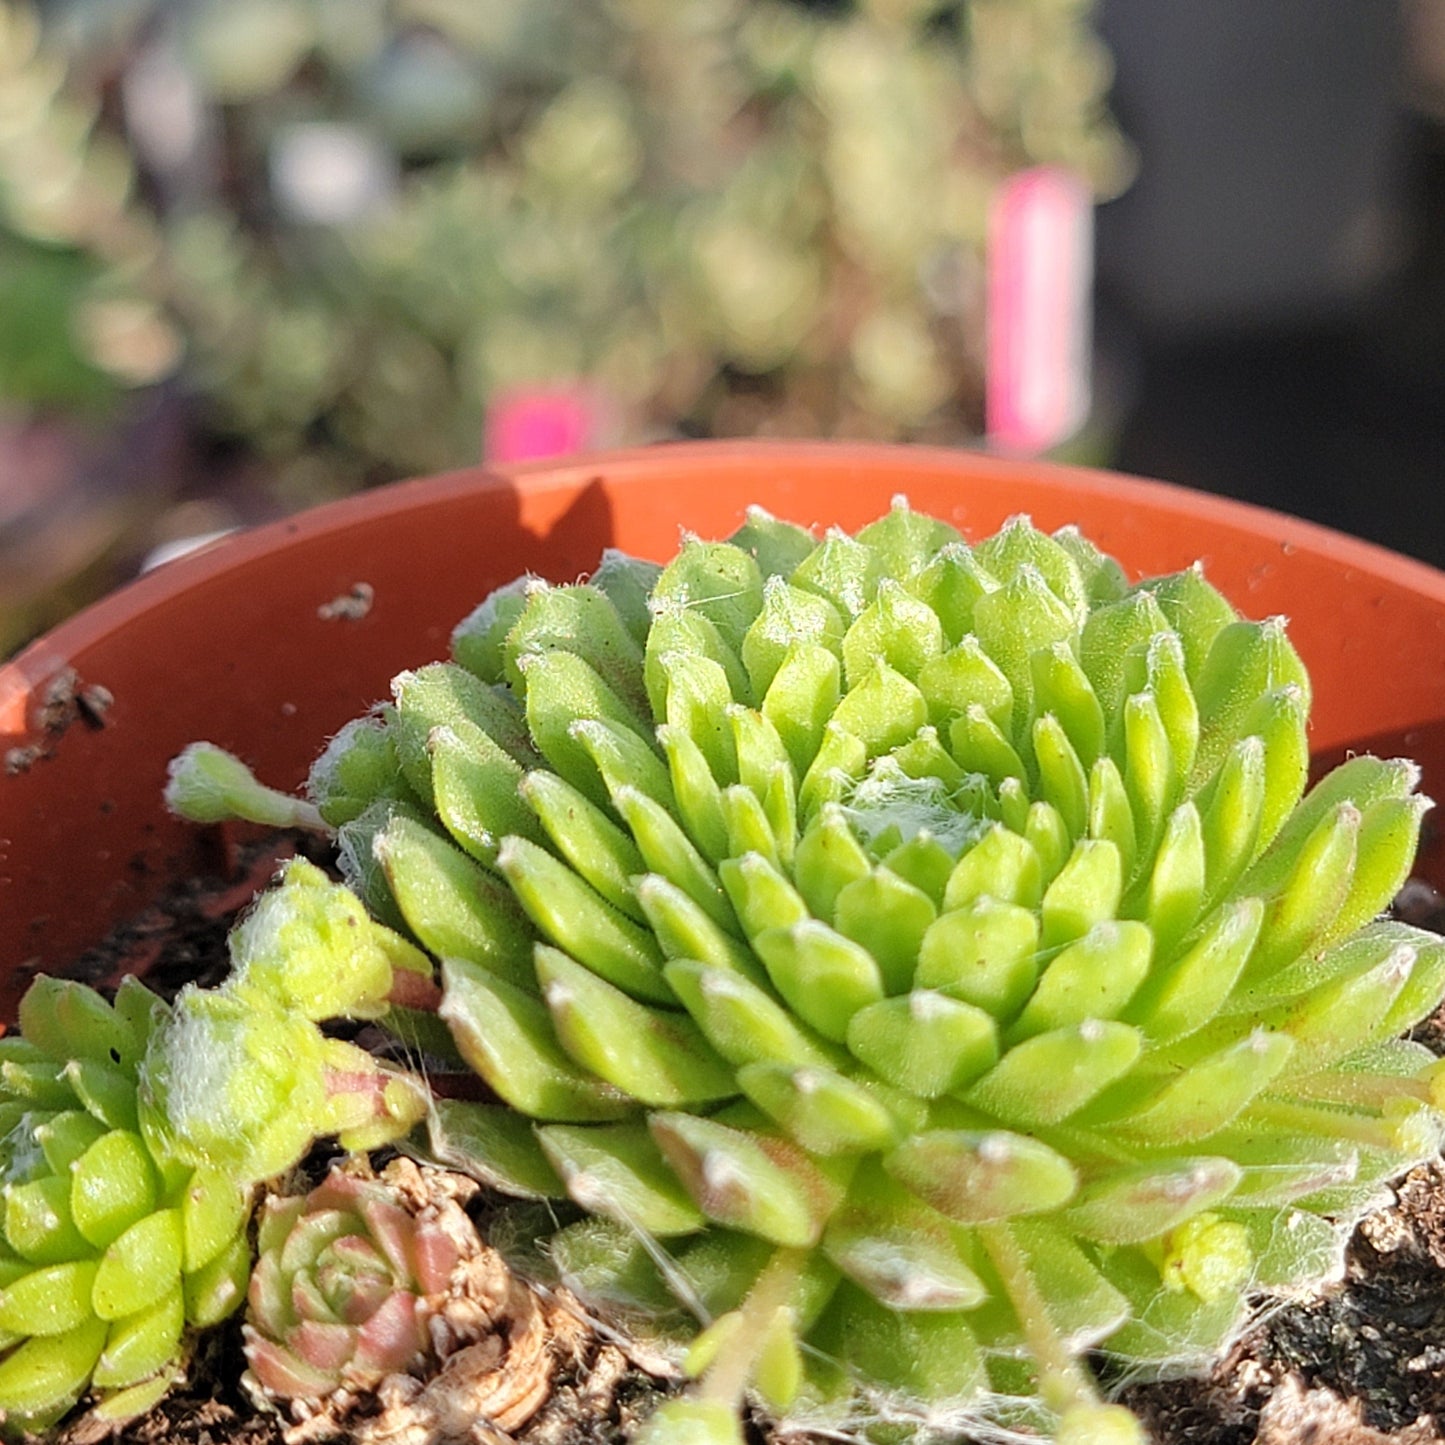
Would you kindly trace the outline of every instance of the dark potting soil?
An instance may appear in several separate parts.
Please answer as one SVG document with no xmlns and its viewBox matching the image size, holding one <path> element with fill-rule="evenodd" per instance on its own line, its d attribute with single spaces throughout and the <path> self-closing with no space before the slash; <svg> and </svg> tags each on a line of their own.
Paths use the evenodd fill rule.
<svg viewBox="0 0 1445 1445">
<path fill-rule="evenodd" d="M 1262 1302 L 1258 1319 L 1208 1375 L 1125 1387 L 1120 1398 L 1142 1418 L 1158 1445 L 1445 1445 L 1445 1166 L 1438 1162 L 1419 1167 L 1397 1184 L 1394 1203 L 1362 1223 L 1348 1248 L 1344 1278 L 1296 1300 Z M 280 835 L 242 845 L 223 836 L 224 873 L 190 880 L 79 959 L 72 973 L 105 990 L 131 972 L 168 997 L 189 981 L 216 985 L 228 972 L 225 938 L 235 918 L 287 857 L 315 846 L 308 838 Z M 103 1438 L 129 1445 L 283 1445 L 284 1425 L 276 1416 L 258 1412 L 239 1383 L 244 1364 L 237 1320 L 201 1342 L 186 1384 L 150 1413 L 115 1432 L 97 1432 L 82 1421 L 57 1431 L 56 1445 L 94 1445 Z M 525 1445 L 621 1445 L 666 1385 L 603 1344 L 554 1372 L 552 1401 L 524 1428 L 507 1437 Z M 1413 879 L 1397 899 L 1396 913 L 1411 923 L 1445 934 L 1445 897 Z M 1444 1008 L 1416 1031 L 1421 1041 L 1445 1055 Z M 751 1421 L 750 1445 L 778 1438 Z M 789 1432 L 787 1445 L 823 1445 L 817 1437 Z"/>
</svg>

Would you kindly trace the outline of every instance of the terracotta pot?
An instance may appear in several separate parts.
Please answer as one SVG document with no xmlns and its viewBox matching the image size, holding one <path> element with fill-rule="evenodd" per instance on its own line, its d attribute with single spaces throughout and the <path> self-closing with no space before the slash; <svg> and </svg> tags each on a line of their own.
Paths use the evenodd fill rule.
<svg viewBox="0 0 1445 1445">
<path fill-rule="evenodd" d="M 205 737 L 244 756 L 268 782 L 296 786 L 325 737 L 382 695 L 395 671 L 444 655 L 450 629 L 490 588 L 528 569 L 558 581 L 590 571 L 605 545 L 660 559 L 673 552 L 682 526 L 709 537 L 731 533 L 753 501 L 796 522 L 856 527 L 882 513 L 894 493 L 978 536 L 1021 511 L 1049 530 L 1072 521 L 1137 574 L 1174 570 L 1202 558 L 1210 578 L 1250 617 L 1284 613 L 1315 682 L 1314 749 L 1323 762 L 1354 748 L 1413 755 L 1425 766 L 1425 790 L 1445 788 L 1445 574 L 1354 539 L 1250 506 L 1121 476 L 935 450 L 820 444 L 685 444 L 493 473 L 471 470 L 375 491 L 219 543 L 143 578 L 67 622 L 0 669 L 0 729 L 11 775 L 0 779 L 0 1009 L 9 1011 L 32 970 L 57 969 L 204 861 L 204 832 L 170 820 L 160 802 L 167 761 L 188 741 Z M 1445 887 L 1445 849 L 1427 847 L 1425 873 Z"/>
</svg>

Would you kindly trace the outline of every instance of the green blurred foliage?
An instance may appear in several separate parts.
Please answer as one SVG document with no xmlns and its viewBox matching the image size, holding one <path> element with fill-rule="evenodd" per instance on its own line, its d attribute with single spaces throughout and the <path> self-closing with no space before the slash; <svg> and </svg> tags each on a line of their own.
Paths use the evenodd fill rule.
<svg viewBox="0 0 1445 1445">
<path fill-rule="evenodd" d="M 739 432 L 956 439 L 977 431 L 981 408 L 982 258 L 989 201 L 1001 179 L 1030 163 L 1062 163 L 1107 195 L 1125 183 L 1128 157 L 1103 108 L 1110 63 L 1088 25 L 1088 0 L 865 0 L 828 6 L 760 0 L 191 0 L 187 5 L 91 0 L 53 8 L 45 36 L 18 0 L 0 0 L 0 46 L 9 69 L 0 128 L 0 228 L 71 253 L 34 302 L 0 320 L 0 354 L 30 353 L 29 385 L 0 380 L 8 395 L 67 404 L 93 390 L 97 374 L 129 386 L 176 372 L 202 403 L 207 427 L 263 457 L 285 503 L 475 459 L 487 401 L 508 387 L 577 382 L 604 402 L 613 440 Z M 129 86 L 160 59 L 192 98 L 197 133 L 189 153 L 161 164 L 141 146 Z M 54 339 L 53 350 L 24 339 L 38 327 Z"/>
<path fill-rule="evenodd" d="M 97 270 L 87 257 L 67 249 L 48 248 L 6 232 L 0 232 L 0 373 L 0 396 L 23 403 L 56 402 L 82 408 L 106 399 L 113 388 L 108 376 L 83 354 L 68 324 L 74 296 L 92 283 Z"/>
</svg>

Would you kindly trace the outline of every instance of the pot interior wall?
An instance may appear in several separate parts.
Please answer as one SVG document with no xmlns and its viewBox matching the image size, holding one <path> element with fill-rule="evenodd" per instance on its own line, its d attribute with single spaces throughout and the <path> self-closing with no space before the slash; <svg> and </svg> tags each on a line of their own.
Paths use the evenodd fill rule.
<svg viewBox="0 0 1445 1445">
<path fill-rule="evenodd" d="M 0 1013 L 8 1013 L 32 972 L 62 968 L 118 921 L 139 912 L 175 880 L 207 863 L 206 833 L 170 820 L 160 802 L 167 761 L 187 742 L 205 737 L 244 756 L 268 782 L 294 788 L 326 737 L 383 695 L 394 672 L 445 655 L 450 628 L 493 587 L 526 570 L 560 582 L 591 571 L 604 545 L 659 559 L 676 549 L 680 527 L 719 538 L 735 530 L 751 502 L 805 525 L 857 527 L 879 515 L 896 493 L 978 537 L 1020 511 L 1048 529 L 1074 522 L 1137 576 L 1203 562 L 1208 576 L 1250 617 L 1284 613 L 1315 682 L 1314 750 L 1331 758 L 1366 748 L 1413 755 L 1425 766 L 1425 791 L 1445 789 L 1445 574 L 1305 523 L 1168 487 L 1095 473 L 919 449 L 844 448 L 818 444 L 699 444 L 608 456 L 501 477 L 466 472 L 364 495 L 223 543 L 148 576 L 50 634 L 0 671 L 0 730 L 11 774 L 0 779 Z M 1425 872 L 1445 888 L 1445 856 L 1432 844 Z"/>
</svg>

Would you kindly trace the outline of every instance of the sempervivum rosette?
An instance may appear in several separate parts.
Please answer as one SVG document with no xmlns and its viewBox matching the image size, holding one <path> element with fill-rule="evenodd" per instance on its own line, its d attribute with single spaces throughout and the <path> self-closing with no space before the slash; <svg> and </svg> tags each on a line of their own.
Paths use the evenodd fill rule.
<svg viewBox="0 0 1445 1445">
<path fill-rule="evenodd" d="M 523 1282 L 482 1241 L 465 1207 L 478 1190 L 474 1180 L 395 1157 L 378 1175 L 357 1158 L 335 1168 L 306 1196 L 268 1196 L 258 1213 L 258 1259 L 250 1283 L 243 1341 L 249 1369 L 242 1379 L 256 1403 L 283 1416 L 282 1438 L 296 1445 L 340 1438 L 358 1445 L 393 1445 L 409 1441 L 509 1441 L 547 1403 L 559 1372 L 577 1370 L 588 1331 L 574 1314 Z"/>
<path fill-rule="evenodd" d="M 663 570 L 610 553 L 589 585 L 505 587 L 457 630 L 455 658 L 397 678 L 393 705 L 343 731 L 313 771 L 313 794 L 366 901 L 442 961 L 443 1014 L 460 1052 L 502 1102 L 445 1107 L 440 1148 L 504 1189 L 570 1198 L 595 1217 L 561 1230 L 550 1247 L 566 1278 L 595 1295 L 651 1304 L 680 1294 L 710 1323 L 691 1357 L 705 1378 L 670 1427 L 715 1439 L 744 1378 L 777 1405 L 859 1387 L 888 1412 L 960 1417 L 1006 1398 L 1068 1439 L 1127 1438 L 1133 1424 L 1102 1404 L 1079 1356 L 1097 1347 L 1141 1369 L 1164 1369 L 1208 1355 L 1237 1328 L 1248 1289 L 1280 1289 L 1335 1270 L 1347 1230 L 1391 1177 L 1438 1147 L 1431 1054 L 1397 1038 L 1445 992 L 1445 951 L 1435 939 L 1376 918 L 1408 871 L 1424 806 L 1410 764 L 1357 757 L 1304 796 L 1309 680 L 1279 621 L 1243 622 L 1197 569 L 1135 585 L 1073 529 L 1047 537 L 1021 518 L 974 545 L 902 504 L 858 534 L 813 536 L 756 512 L 729 543 L 690 540 Z"/>
<path fill-rule="evenodd" d="M 3 1229 L 0 1233 L 0 1428 L 8 1435 L 48 1427 L 85 1395 L 94 1396 L 94 1419 L 112 1425 L 148 1410 L 179 1377 L 192 1334 L 225 1319 L 242 1301 L 251 1258 L 245 1231 L 251 1208 L 249 1182 L 226 1169 L 181 1160 L 147 1118 L 137 1080 L 148 1045 L 171 1024 L 168 1006 L 133 978 L 125 979 L 112 1004 L 81 983 L 42 977 L 30 987 L 19 1006 L 20 1033 L 0 1040 L 0 1176 L 4 1183 Z"/>
<path fill-rule="evenodd" d="M 257 1263 L 251 1277 L 245 1339 L 252 1388 L 267 1400 L 321 1400 L 343 1387 L 367 1392 L 391 1374 L 407 1371 L 431 1352 L 427 1318 L 448 1291 L 452 1275 L 464 1252 L 452 1220 L 434 1211 L 425 1218 L 406 1208 L 387 1183 L 336 1170 L 306 1196 L 269 1196 L 259 1214 Z"/>
<path fill-rule="evenodd" d="M 185 988 L 169 1005 L 133 978 L 124 979 L 111 1002 L 79 982 L 40 977 L 19 1005 L 20 1033 L 0 1040 L 0 1170 L 4 1206 L 0 1229 L 0 1431 L 42 1430 L 90 1395 L 94 1424 L 116 1424 L 150 1409 L 182 1375 L 194 1336 L 225 1319 L 244 1298 L 252 1260 L 247 1232 L 255 1184 L 294 1165 L 320 1134 L 336 1133 L 346 1149 L 370 1149 L 407 1133 L 427 1108 L 419 1081 L 383 1067 L 354 1044 L 323 1035 L 315 1019 L 385 1015 L 391 998 L 433 994 L 430 961 L 413 946 L 369 919 L 357 899 L 310 865 L 294 859 L 285 870 L 285 886 L 265 896 L 230 939 L 234 973 L 223 989 Z"/>
</svg>

